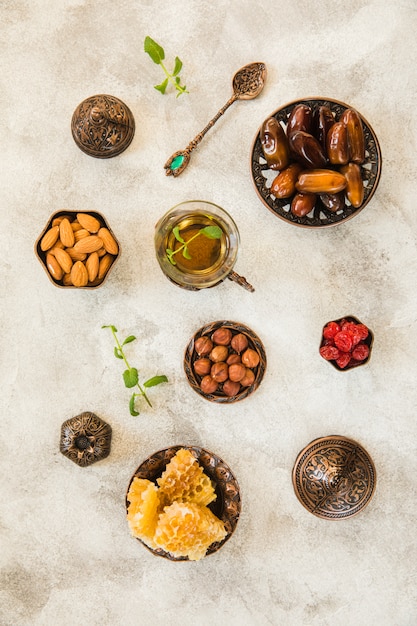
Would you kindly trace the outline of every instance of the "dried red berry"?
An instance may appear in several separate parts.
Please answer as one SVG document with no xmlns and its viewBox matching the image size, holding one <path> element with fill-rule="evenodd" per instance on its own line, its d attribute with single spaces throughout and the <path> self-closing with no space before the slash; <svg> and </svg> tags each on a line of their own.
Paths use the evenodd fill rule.
<svg viewBox="0 0 417 626">
<path fill-rule="evenodd" d="M 342 369 L 346 368 L 350 362 L 351 360 L 351 354 L 347 352 L 343 352 L 336 360 L 337 365 Z"/>
<path fill-rule="evenodd" d="M 369 353 L 369 348 L 366 344 L 362 343 L 363 344 L 358 344 L 354 349 L 352 353 L 352 357 L 357 360 L 359 361 L 363 361 L 364 360 L 368 357 Z"/>
<path fill-rule="evenodd" d="M 340 352 L 337 347 L 329 345 L 323 345 L 320 349 L 320 354 L 324 359 L 329 360 L 334 360 L 340 357 Z"/>
<path fill-rule="evenodd" d="M 353 343 L 352 338 L 349 332 L 345 331 L 341 331 L 335 335 L 334 340 L 335 344 L 341 351 L 345 352 L 349 352 L 352 348 Z"/>
<path fill-rule="evenodd" d="M 341 328 L 337 323 L 333 321 L 334 322 L 329 322 L 326 326 L 323 331 L 323 335 L 325 339 L 333 339 L 338 332 L 340 332 Z"/>
<path fill-rule="evenodd" d="M 369 333 L 369 331 L 367 327 L 363 324 L 357 324 L 356 327 L 356 332 L 357 332 L 361 335 L 361 339 L 363 340 L 367 338 Z"/>
</svg>

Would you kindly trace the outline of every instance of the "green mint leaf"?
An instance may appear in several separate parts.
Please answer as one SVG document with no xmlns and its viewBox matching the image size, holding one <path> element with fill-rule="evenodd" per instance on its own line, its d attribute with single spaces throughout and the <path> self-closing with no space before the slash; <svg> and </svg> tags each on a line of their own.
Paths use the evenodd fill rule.
<svg viewBox="0 0 417 626">
<path fill-rule="evenodd" d="M 179 76 L 178 75 L 175 79 L 177 85 L 181 85 L 180 84 L 180 82 L 181 80 Z M 178 88 L 177 86 L 175 87 Z"/>
<path fill-rule="evenodd" d="M 181 235 L 180 236 L 180 231 L 178 226 L 177 226 L 173 228 L 172 231 L 176 239 L 181 243 L 185 243 L 185 242 Z"/>
<path fill-rule="evenodd" d="M 182 61 L 176 55 L 175 60 L 175 64 L 172 76 L 177 76 L 181 70 L 183 65 Z"/>
<path fill-rule="evenodd" d="M 164 60 L 165 56 L 163 48 L 158 44 L 151 38 L 147 36 L 144 41 L 144 51 L 151 57 L 152 61 L 156 64 L 160 64 Z"/>
<path fill-rule="evenodd" d="M 112 325 L 104 325 L 103 324 L 102 329 L 109 328 L 114 332 L 118 332 L 116 327 Z"/>
<path fill-rule="evenodd" d="M 167 376 L 163 375 L 158 375 L 160 376 L 155 376 L 143 383 L 146 388 L 152 387 L 160 384 L 164 382 L 168 382 Z"/>
<path fill-rule="evenodd" d="M 223 233 L 222 229 L 220 227 L 216 226 L 207 226 L 200 230 L 200 232 L 208 238 L 211 239 L 220 239 Z"/>
<path fill-rule="evenodd" d="M 137 385 L 138 381 L 138 372 L 136 368 L 131 368 L 124 371 L 123 374 L 124 383 L 127 388 L 131 388 Z"/>
<path fill-rule="evenodd" d="M 168 84 L 168 78 L 167 78 L 159 85 L 154 86 L 155 89 L 159 91 L 164 95 Z"/>
<path fill-rule="evenodd" d="M 186 245 L 183 250 L 183 257 L 187 259 L 191 259 L 192 258 Z"/>
<path fill-rule="evenodd" d="M 131 335 L 132 336 L 128 336 L 123 342 L 122 345 L 125 345 L 134 341 L 136 338 L 135 336 Z"/>
<path fill-rule="evenodd" d="M 119 348 L 118 347 L 114 347 L 114 353 L 115 357 L 119 359 L 123 359 L 123 356 Z"/>
<path fill-rule="evenodd" d="M 136 395 L 134 392 L 130 399 L 129 403 L 129 407 L 130 413 L 132 416 L 138 416 L 139 414 L 139 412 L 135 410 L 135 401 L 137 393 Z"/>
</svg>

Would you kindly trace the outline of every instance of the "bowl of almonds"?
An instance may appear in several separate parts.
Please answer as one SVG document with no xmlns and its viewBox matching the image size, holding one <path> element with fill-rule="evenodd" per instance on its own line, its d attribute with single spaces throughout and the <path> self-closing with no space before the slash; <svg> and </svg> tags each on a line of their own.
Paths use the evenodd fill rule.
<svg viewBox="0 0 417 626">
<path fill-rule="evenodd" d="M 104 217 L 96 211 L 82 212 L 63 210 L 57 212 L 52 215 L 35 244 L 35 252 L 52 283 L 59 287 L 68 288 L 95 288 L 103 284 L 120 253 L 120 246 Z"/>
<path fill-rule="evenodd" d="M 186 375 L 191 386 L 199 395 L 212 402 L 229 404 L 245 398 L 257 389 L 263 378 L 266 367 L 266 356 L 263 344 L 259 338 L 251 329 L 244 325 L 236 322 L 222 320 L 211 323 L 199 329 L 194 335 L 187 346 L 184 359 L 184 367 Z"/>
</svg>

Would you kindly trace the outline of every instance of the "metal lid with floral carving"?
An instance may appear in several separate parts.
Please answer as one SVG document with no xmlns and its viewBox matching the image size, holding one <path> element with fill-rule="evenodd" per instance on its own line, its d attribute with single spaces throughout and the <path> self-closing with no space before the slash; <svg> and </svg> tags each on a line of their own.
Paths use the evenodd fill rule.
<svg viewBox="0 0 417 626">
<path fill-rule="evenodd" d="M 114 96 L 100 94 L 88 98 L 81 102 L 73 113 L 71 128 L 74 141 L 81 150 L 90 156 L 97 158 L 110 158 L 118 155 L 130 145 L 135 132 L 135 123 L 133 115 L 127 105 Z"/>
<path fill-rule="evenodd" d="M 374 493 L 376 481 L 376 474 L 374 464 L 368 453 L 359 443 L 342 436 L 329 436 L 314 440 L 299 453 L 293 469 L 293 485 L 297 498 L 306 509 L 315 515 L 323 519 L 338 520 L 350 517 L 360 512 L 370 501 Z"/>
</svg>

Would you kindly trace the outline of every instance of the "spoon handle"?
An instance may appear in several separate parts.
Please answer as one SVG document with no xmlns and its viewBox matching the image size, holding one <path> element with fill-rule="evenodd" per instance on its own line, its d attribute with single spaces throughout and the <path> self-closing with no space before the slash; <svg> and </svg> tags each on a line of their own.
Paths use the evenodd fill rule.
<svg viewBox="0 0 417 626">
<path fill-rule="evenodd" d="M 206 134 L 214 125 L 217 121 L 232 104 L 238 99 L 238 95 L 235 92 L 230 99 L 226 103 L 209 122 L 205 127 L 188 145 L 184 150 L 175 152 L 168 160 L 164 166 L 166 171 L 166 175 L 179 176 L 188 164 L 190 159 L 190 154 L 202 140 Z"/>
</svg>

